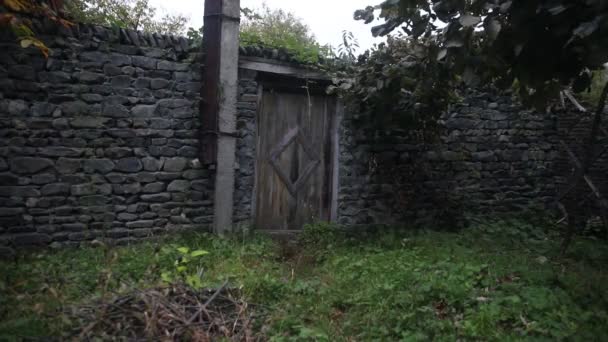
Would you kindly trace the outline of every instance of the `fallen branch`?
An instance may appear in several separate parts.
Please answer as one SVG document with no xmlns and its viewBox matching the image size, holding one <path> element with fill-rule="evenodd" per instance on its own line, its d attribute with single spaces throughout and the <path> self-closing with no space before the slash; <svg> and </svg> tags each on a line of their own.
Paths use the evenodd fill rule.
<svg viewBox="0 0 608 342">
<path fill-rule="evenodd" d="M 225 281 L 223 285 L 219 288 L 217 290 L 203 305 L 186 323 L 188 325 L 192 323 L 195 319 L 197 317 L 202 313 L 202 311 L 206 310 L 206 308 L 219 294 L 220 293 L 224 290 L 228 283 L 228 281 Z"/>
<path fill-rule="evenodd" d="M 225 282 L 220 288 L 209 290 L 195 290 L 183 284 L 174 284 L 168 287 L 162 287 L 143 290 L 134 289 L 126 294 L 117 294 L 100 299 L 87 305 L 73 308 L 66 314 L 73 326 L 66 335 L 65 339 L 92 340 L 133 340 L 212 341 L 216 340 L 237 341 L 251 341 L 262 340 L 252 332 L 254 312 L 252 307 L 239 298 L 238 291 L 226 288 L 229 283 Z"/>
</svg>

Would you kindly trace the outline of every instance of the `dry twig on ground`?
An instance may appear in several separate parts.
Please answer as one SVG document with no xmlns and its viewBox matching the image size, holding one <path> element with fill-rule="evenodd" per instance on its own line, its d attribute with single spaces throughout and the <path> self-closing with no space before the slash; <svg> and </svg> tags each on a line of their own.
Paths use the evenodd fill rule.
<svg viewBox="0 0 608 342">
<path fill-rule="evenodd" d="M 174 284 L 170 286 L 145 290 L 134 290 L 126 294 L 117 294 L 109 298 L 97 301 L 88 305 L 72 308 L 68 314 L 71 321 L 76 323 L 69 336 L 81 340 L 90 340 L 94 339 L 109 340 L 211 341 L 223 338 L 232 341 L 256 341 L 261 339 L 254 334 L 252 329 L 254 313 L 251 307 L 241 299 L 237 290 L 227 288 L 226 284 L 214 290 L 195 290 L 183 284 Z"/>
</svg>

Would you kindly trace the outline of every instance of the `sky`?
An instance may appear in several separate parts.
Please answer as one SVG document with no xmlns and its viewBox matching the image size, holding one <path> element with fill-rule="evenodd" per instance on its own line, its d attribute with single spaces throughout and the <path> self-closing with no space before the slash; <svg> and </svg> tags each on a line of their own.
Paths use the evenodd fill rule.
<svg viewBox="0 0 608 342">
<path fill-rule="evenodd" d="M 370 31 L 372 24 L 366 25 L 353 19 L 353 14 L 355 10 L 364 8 L 369 5 L 374 5 L 381 2 L 381 0 L 263 0 L 241 0 L 241 6 L 253 9 L 260 8 L 264 2 L 271 8 L 280 8 L 292 12 L 308 25 L 320 44 L 330 44 L 336 47 L 342 42 L 342 30 L 352 31 L 359 43 L 361 51 L 371 47 L 375 43 L 383 41 L 372 36 Z M 189 26 L 200 28 L 203 23 L 203 9 L 204 0 L 150 0 L 151 4 L 159 9 L 159 12 L 164 13 L 182 14 L 190 18 Z"/>
</svg>

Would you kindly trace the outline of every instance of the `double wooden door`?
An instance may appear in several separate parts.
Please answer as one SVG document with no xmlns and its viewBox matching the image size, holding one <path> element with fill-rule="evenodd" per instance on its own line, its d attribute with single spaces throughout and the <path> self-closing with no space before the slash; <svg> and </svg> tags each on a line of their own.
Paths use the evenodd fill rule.
<svg viewBox="0 0 608 342">
<path fill-rule="evenodd" d="M 337 106 L 335 97 L 319 94 L 312 95 L 301 91 L 284 91 L 268 89 L 263 91 L 258 114 L 255 210 L 255 225 L 258 230 L 299 230 L 307 223 L 331 220 L 334 199 L 335 175 L 334 162 L 337 158 L 336 111 Z"/>
</svg>

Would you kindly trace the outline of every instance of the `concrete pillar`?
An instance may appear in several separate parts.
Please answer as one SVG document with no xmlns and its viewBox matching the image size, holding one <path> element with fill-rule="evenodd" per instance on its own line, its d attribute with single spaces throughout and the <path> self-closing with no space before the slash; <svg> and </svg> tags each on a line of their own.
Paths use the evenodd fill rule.
<svg viewBox="0 0 608 342">
<path fill-rule="evenodd" d="M 235 180 L 236 146 L 236 106 L 238 91 L 239 28 L 240 8 L 240 0 L 214 0 L 222 1 L 221 12 L 221 25 L 219 69 L 218 100 L 219 101 L 217 155 L 214 207 L 214 232 L 221 235 L 231 231 L 232 227 Z"/>
</svg>

